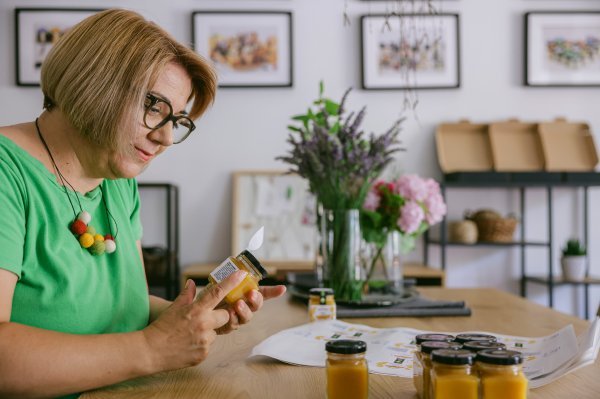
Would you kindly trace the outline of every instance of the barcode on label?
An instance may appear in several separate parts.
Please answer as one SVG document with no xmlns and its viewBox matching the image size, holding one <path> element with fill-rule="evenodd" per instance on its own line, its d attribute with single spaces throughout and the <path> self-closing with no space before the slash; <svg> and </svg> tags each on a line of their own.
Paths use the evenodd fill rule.
<svg viewBox="0 0 600 399">
<path fill-rule="evenodd" d="M 238 270 L 240 269 L 233 263 L 228 259 L 224 261 L 224 262 L 211 272 L 211 275 L 216 282 L 219 283 Z"/>
</svg>

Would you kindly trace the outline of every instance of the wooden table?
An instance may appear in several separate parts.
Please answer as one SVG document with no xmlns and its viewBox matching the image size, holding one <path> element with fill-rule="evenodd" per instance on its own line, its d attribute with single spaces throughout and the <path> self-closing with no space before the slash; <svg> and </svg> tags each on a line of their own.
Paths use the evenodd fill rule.
<svg viewBox="0 0 600 399">
<path fill-rule="evenodd" d="M 218 338 L 207 361 L 195 367 L 139 379 L 82 395 L 86 399 L 113 398 L 164 398 L 251 399 L 274 398 L 323 399 L 325 394 L 325 369 L 290 365 L 266 358 L 247 359 L 250 349 L 273 333 L 307 322 L 306 307 L 283 297 L 269 302 L 255 317 L 251 324 L 232 334 Z M 493 289 L 462 289 L 420 288 L 421 292 L 427 297 L 448 300 L 465 300 L 473 312 L 471 317 L 393 318 L 353 319 L 348 321 L 379 327 L 401 326 L 429 330 L 458 332 L 468 330 L 481 330 L 511 335 L 534 336 L 546 335 L 572 323 L 578 335 L 588 327 L 587 322 L 538 305 L 516 296 Z M 572 398 L 583 399 L 600 397 L 600 362 L 579 370 L 543 387 L 530 391 L 529 399 Z M 415 399 L 416 395 L 411 379 L 370 374 L 370 398 Z"/>
</svg>

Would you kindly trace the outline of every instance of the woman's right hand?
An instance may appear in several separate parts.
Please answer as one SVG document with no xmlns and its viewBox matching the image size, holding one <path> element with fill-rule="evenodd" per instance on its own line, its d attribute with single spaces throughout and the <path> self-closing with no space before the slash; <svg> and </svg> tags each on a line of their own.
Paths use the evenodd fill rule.
<svg viewBox="0 0 600 399">
<path fill-rule="evenodd" d="M 148 349 L 151 355 L 151 369 L 155 372 L 172 370 L 196 365 L 206 359 L 211 345 L 217 337 L 216 330 L 229 322 L 229 312 L 224 309 L 215 309 L 228 293 L 242 281 L 247 273 L 239 270 L 220 283 L 208 287 L 194 300 L 196 293 L 196 287 L 193 280 L 188 280 L 184 289 L 171 305 L 152 323 L 143 330 L 143 334 L 146 340 Z"/>
</svg>

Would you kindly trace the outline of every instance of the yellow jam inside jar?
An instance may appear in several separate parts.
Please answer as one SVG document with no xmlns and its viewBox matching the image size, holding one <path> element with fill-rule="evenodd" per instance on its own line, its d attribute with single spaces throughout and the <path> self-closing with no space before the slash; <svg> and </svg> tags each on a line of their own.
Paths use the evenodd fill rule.
<svg viewBox="0 0 600 399">
<path fill-rule="evenodd" d="M 334 298 L 334 291 L 330 288 L 312 288 L 309 292 L 309 299 L 308 308 L 310 321 L 327 320 L 336 319 L 336 304 Z"/>
<path fill-rule="evenodd" d="M 472 365 L 475 354 L 469 351 L 461 349 L 456 350 L 442 349 L 432 351 L 432 362 L 430 399 L 478 399 L 479 387 L 479 379 L 473 372 Z"/>
<path fill-rule="evenodd" d="M 232 290 L 226 295 L 225 300 L 228 304 L 233 304 L 239 300 L 244 299 L 246 294 L 252 290 L 258 290 L 258 285 L 260 280 L 267 276 L 267 271 L 253 255 L 247 250 L 245 250 L 235 257 L 229 257 L 210 273 L 208 277 L 210 284 L 218 284 L 236 271 L 243 270 L 248 273 L 244 279 Z"/>
<path fill-rule="evenodd" d="M 477 361 L 481 379 L 482 399 L 526 399 L 528 391 L 528 381 L 523 373 L 522 366 L 523 359 L 520 352 L 507 350 L 498 350 L 491 349 L 478 352 L 477 357 Z"/>
<path fill-rule="evenodd" d="M 327 386 L 327 399 L 368 399 L 368 368 L 367 361 L 365 357 L 366 351 L 366 345 L 365 341 L 344 340 L 331 341 L 326 344 L 327 357 L 326 364 Z"/>
<path fill-rule="evenodd" d="M 443 341 L 426 341 L 420 343 L 420 351 L 415 353 L 415 358 L 416 362 L 413 366 L 413 382 L 417 391 L 418 397 L 422 399 L 430 399 L 431 383 L 431 379 L 430 379 L 432 367 L 431 354 L 433 350 L 442 349 L 461 349 L 461 344 L 455 342 Z M 447 336 L 447 339 L 452 339 L 452 336 Z"/>
</svg>

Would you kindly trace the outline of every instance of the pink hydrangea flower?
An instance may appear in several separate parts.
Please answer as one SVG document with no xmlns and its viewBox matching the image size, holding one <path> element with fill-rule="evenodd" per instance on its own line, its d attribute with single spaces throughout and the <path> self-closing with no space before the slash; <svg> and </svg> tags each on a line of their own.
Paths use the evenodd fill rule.
<svg viewBox="0 0 600 399">
<path fill-rule="evenodd" d="M 435 180 L 431 178 L 427 178 L 424 182 L 426 186 L 427 192 L 429 196 L 436 195 L 440 195 L 441 193 L 440 187 L 438 182 Z"/>
<path fill-rule="evenodd" d="M 425 217 L 425 214 L 421 206 L 415 201 L 407 201 L 401 209 L 400 216 L 397 222 L 397 224 L 403 233 L 409 234 L 414 233 L 418 229 Z"/>
<path fill-rule="evenodd" d="M 377 192 L 374 190 L 370 190 L 367 195 L 364 202 L 363 207 L 365 209 L 369 211 L 374 211 L 379 207 L 381 199 Z"/>
<path fill-rule="evenodd" d="M 445 203 L 441 194 L 437 193 L 429 196 L 425 199 L 424 204 L 427 209 L 426 217 L 425 218 L 428 224 L 431 225 L 438 223 L 442 220 L 447 211 L 447 207 Z"/>
<path fill-rule="evenodd" d="M 447 208 L 442 197 L 440 187 L 438 182 L 431 178 L 425 179 L 425 184 L 427 188 L 427 196 L 424 201 L 424 204 L 427 210 L 426 215 L 426 220 L 429 225 L 432 225 L 440 222 L 447 211 Z"/>
<path fill-rule="evenodd" d="M 428 184 L 422 178 L 417 175 L 413 174 L 407 174 L 401 176 L 396 182 L 395 187 L 398 194 L 404 197 L 409 200 L 419 201 L 423 201 L 427 197 L 429 188 Z"/>
</svg>

